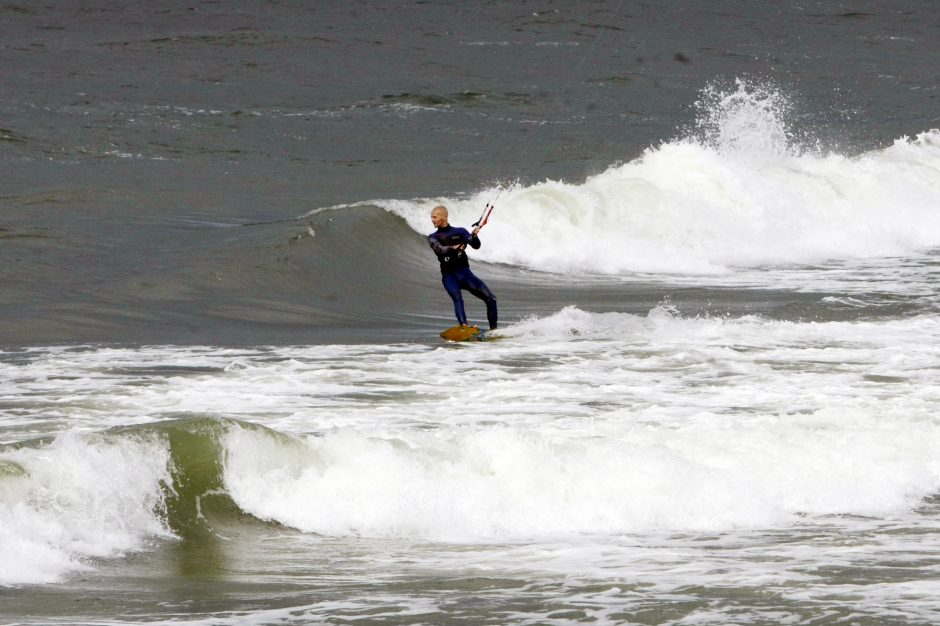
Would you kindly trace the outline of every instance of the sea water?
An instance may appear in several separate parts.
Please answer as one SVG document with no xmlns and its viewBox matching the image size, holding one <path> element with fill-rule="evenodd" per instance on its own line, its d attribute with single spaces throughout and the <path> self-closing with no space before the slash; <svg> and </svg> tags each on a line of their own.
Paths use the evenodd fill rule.
<svg viewBox="0 0 940 626">
<path fill-rule="evenodd" d="M 362 613 L 405 621 L 636 621 L 648 610 L 652 622 L 674 613 L 684 623 L 726 623 L 739 613 L 750 621 L 865 618 L 884 623 L 929 621 L 935 611 L 938 521 L 935 498 L 940 478 L 940 423 L 936 419 L 940 326 L 935 316 L 863 322 L 800 323 L 759 319 L 682 319 L 663 307 L 646 316 L 591 314 L 572 307 L 551 316 L 510 325 L 500 341 L 471 346 L 395 345 L 231 349 L 187 347 L 45 349 L 5 356 L 4 387 L 19 386 L 6 433 L 30 444 L 6 449 L 2 456 L 4 584 L 67 583 L 107 587 L 115 569 L 171 575 L 151 563 L 177 542 L 218 543 L 216 563 L 224 579 L 248 577 L 261 589 L 278 581 L 309 599 L 282 612 L 215 614 L 207 623 L 287 623 L 351 618 Z M 199 512 L 191 519 L 170 519 L 162 502 L 169 485 L 186 485 L 204 455 L 218 455 L 219 484 L 187 498 L 229 497 L 239 513 Z M 186 451 L 169 430 L 200 432 L 206 441 Z M 213 524 L 215 534 L 188 536 L 199 521 Z M 473 382 L 454 394 L 454 377 Z M 322 590 L 323 577 L 345 581 Z"/>
<path fill-rule="evenodd" d="M 0 387 L 0 621 L 13 624 L 879 624 L 936 624 L 940 598 L 940 137 L 933 111 L 931 6 L 604 4 L 547 4 L 321 5 L 14 6 L 0 7 L 1 52 L 18 74 L 1 108 L 3 180 Z M 436 337 L 452 315 L 426 241 L 431 207 L 444 203 L 455 225 L 469 226 L 489 202 L 497 205 L 470 263 L 499 296 L 502 324 L 486 343 L 449 344 Z M 483 305 L 468 297 L 470 318 L 481 319 Z"/>
</svg>

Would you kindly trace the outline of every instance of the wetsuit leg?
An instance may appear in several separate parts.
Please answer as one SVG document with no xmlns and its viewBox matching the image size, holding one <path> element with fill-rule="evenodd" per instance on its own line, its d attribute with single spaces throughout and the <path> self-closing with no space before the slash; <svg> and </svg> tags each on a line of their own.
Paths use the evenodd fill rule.
<svg viewBox="0 0 940 626">
<path fill-rule="evenodd" d="M 457 275 L 452 273 L 442 274 L 442 282 L 446 291 L 453 301 L 455 313 L 458 324 L 465 325 L 467 324 L 465 309 L 461 291 L 461 282 Z"/>
<path fill-rule="evenodd" d="M 468 290 L 471 294 L 485 302 L 487 310 L 487 314 L 490 330 L 496 329 L 498 320 L 497 304 L 497 300 L 495 296 L 484 282 L 473 274 L 469 269 L 460 274 L 460 286 Z"/>
</svg>

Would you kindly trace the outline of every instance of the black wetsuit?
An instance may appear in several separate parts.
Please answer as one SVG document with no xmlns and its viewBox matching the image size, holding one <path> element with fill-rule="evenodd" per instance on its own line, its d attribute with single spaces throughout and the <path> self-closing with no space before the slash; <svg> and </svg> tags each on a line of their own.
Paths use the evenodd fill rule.
<svg viewBox="0 0 940 626">
<path fill-rule="evenodd" d="M 439 228 L 428 236 L 429 244 L 439 259 L 442 276 L 442 282 L 447 292 L 453 300 L 456 317 L 459 324 L 467 324 L 467 320 L 461 290 L 465 289 L 486 303 L 488 323 L 491 330 L 497 328 L 497 309 L 496 298 L 483 281 L 474 275 L 470 269 L 468 258 L 464 250 L 453 249 L 449 246 L 466 244 L 475 249 L 480 248 L 481 243 L 478 237 L 469 233 L 466 229 L 452 226 Z"/>
</svg>

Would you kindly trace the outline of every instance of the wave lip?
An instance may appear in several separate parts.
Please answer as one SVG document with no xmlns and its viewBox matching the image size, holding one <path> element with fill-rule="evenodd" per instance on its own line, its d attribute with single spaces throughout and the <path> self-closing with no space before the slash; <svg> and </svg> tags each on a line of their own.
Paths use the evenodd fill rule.
<svg viewBox="0 0 940 626">
<path fill-rule="evenodd" d="M 292 460 L 255 453 L 271 442 L 241 440 L 229 462 L 226 479 L 234 499 L 254 515 L 312 533 L 333 536 L 362 536 L 470 543 L 658 531 L 721 531 L 736 528 L 762 528 L 795 521 L 806 515 L 849 514 L 886 515 L 917 502 L 911 495 L 937 489 L 937 478 L 921 474 L 923 460 L 905 460 L 887 447 L 915 454 L 919 445 L 896 431 L 863 419 L 853 420 L 854 435 L 825 430 L 835 414 L 826 411 L 786 422 L 770 417 L 743 423 L 703 418 L 672 430 L 637 422 L 607 437 L 572 437 L 529 432 L 519 428 L 472 429 L 386 439 L 343 428 L 308 441 L 309 451 L 296 450 Z M 868 449 L 879 462 L 858 467 L 819 460 L 840 444 L 859 452 Z M 831 479 L 823 484 L 817 478 L 821 471 Z M 732 451 L 723 449 L 733 439 Z"/>
<path fill-rule="evenodd" d="M 58 582 L 70 573 L 91 568 L 95 560 L 151 549 L 155 539 L 182 541 L 192 550 L 204 549 L 217 529 L 247 519 L 228 497 L 223 483 L 224 435 L 237 422 L 211 418 L 192 418 L 113 429 L 95 434 L 67 433 L 48 443 L 33 440 L 0 452 L 0 586 Z M 246 423 L 244 429 L 260 428 Z"/>
<path fill-rule="evenodd" d="M 68 572 L 86 569 L 92 559 L 118 556 L 141 548 L 149 537 L 169 535 L 159 513 L 163 506 L 161 483 L 169 479 L 166 449 L 157 441 L 148 437 L 114 440 L 101 436 L 67 434 L 59 437 L 48 446 L 24 447 L 4 451 L 1 465 L 7 470 L 0 472 L 0 585 L 58 582 Z"/>
</svg>

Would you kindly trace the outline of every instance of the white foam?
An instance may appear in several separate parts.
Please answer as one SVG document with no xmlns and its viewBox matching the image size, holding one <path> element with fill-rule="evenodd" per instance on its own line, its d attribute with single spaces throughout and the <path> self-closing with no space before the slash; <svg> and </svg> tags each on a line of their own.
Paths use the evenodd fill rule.
<svg viewBox="0 0 940 626">
<path fill-rule="evenodd" d="M 56 399 L 65 422 L 81 429 L 101 417 L 99 396 L 107 396 L 107 411 L 128 423 L 206 412 L 264 425 L 286 436 L 249 428 L 228 430 L 224 482 L 241 508 L 257 516 L 325 535 L 391 537 L 477 542 L 645 532 L 777 527 L 851 513 L 918 524 L 910 512 L 923 498 L 940 491 L 940 426 L 935 374 L 940 366 L 940 318 L 932 316 L 861 322 L 797 323 L 759 318 L 682 318 L 665 306 L 642 316 L 619 313 L 595 314 L 572 307 L 501 329 L 504 340 L 468 347 L 411 345 L 305 346 L 234 350 L 164 346 L 122 350 L 50 348 L 30 364 L 24 359 L 0 369 L 0 375 L 29 389 L 32 398 Z M 66 440 L 47 452 L 22 450 L 12 459 L 29 470 L 29 482 L 11 475 L 0 482 L 95 498 L 110 488 L 112 478 L 94 458 L 127 465 L 133 484 L 112 483 L 132 513 L 125 537 L 88 550 L 75 541 L 62 548 L 31 530 L 42 528 L 46 509 L 31 507 L 14 525 L 53 574 L 61 568 L 43 550 L 78 565 L 86 555 L 130 548 L 154 522 L 145 512 L 166 458 L 158 449 L 131 454 L 155 464 L 139 469 L 113 449 L 96 443 L 92 454 L 71 453 Z M 48 513 L 53 529 L 117 526 L 110 514 L 82 526 L 71 505 Z M 76 485 L 52 472 L 57 465 L 90 469 Z M 188 373 L 159 369 L 179 362 L 201 367 Z M 44 402 L 36 401 L 34 421 L 47 425 Z"/>
<path fill-rule="evenodd" d="M 88 567 L 89 559 L 114 556 L 142 548 L 148 536 L 167 535 L 159 514 L 162 498 L 160 480 L 169 481 L 166 447 L 156 442 L 126 438 L 109 441 L 102 437 L 89 438 L 70 434 L 61 436 L 48 446 L 10 450 L 3 453 L 3 458 L 16 463 L 26 471 L 22 474 L 0 476 L 0 585 L 56 582 L 68 573 Z"/>
<path fill-rule="evenodd" d="M 397 356 L 374 373 L 384 379 L 403 369 L 411 379 L 408 395 L 426 398 L 396 410 L 386 402 L 368 421 L 357 411 L 311 410 L 303 420 L 324 426 L 319 435 L 292 442 L 288 456 L 280 442 L 256 432 L 232 432 L 225 481 L 239 505 L 261 517 L 325 535 L 399 537 L 471 542 L 539 537 L 676 530 L 721 530 L 785 525 L 808 516 L 844 515 L 902 516 L 922 498 L 940 489 L 940 429 L 930 375 L 940 363 L 940 319 L 930 318 L 879 323 L 800 324 L 748 318 L 683 320 L 662 309 L 647 317 L 566 310 L 546 319 L 532 319 L 506 331 L 510 338 L 488 350 L 445 351 Z M 472 393 L 454 396 L 438 372 L 445 368 L 475 385 Z M 533 340 L 531 349 L 505 342 Z"/>
<path fill-rule="evenodd" d="M 490 188 L 468 197 L 404 201 L 382 200 L 374 202 L 403 217 L 418 233 L 430 232 L 429 210 L 438 203 L 449 207 L 454 225 L 467 225 L 476 220 L 485 204 L 498 198 L 497 207 L 485 231 L 484 247 L 473 253 L 475 258 L 554 272 L 617 275 L 636 273 L 720 274 L 744 267 L 771 266 L 910 254 L 940 247 L 940 131 L 932 130 L 896 140 L 890 147 L 855 156 L 817 152 L 797 142 L 789 125 L 787 100 L 771 89 L 739 82 L 733 91 L 712 90 L 705 95 L 698 129 L 685 138 L 651 148 L 636 160 L 614 166 L 580 184 L 551 180 L 529 185 L 512 185 L 501 193 Z"/>
<path fill-rule="evenodd" d="M 852 415 L 854 407 L 820 411 L 808 417 L 761 417 L 745 421 L 702 413 L 681 428 L 622 413 L 623 427 L 600 429 L 594 436 L 536 432 L 514 427 L 453 429 L 433 434 L 411 434 L 389 439 L 344 428 L 310 440 L 306 465 L 259 470 L 258 443 L 238 442 L 230 459 L 228 483 L 240 504 L 248 511 L 307 531 L 336 536 L 354 535 L 460 541 L 500 540 L 578 534 L 611 534 L 657 530 L 723 530 L 790 523 L 802 515 L 841 514 L 881 515 L 895 513 L 940 486 L 940 476 L 933 462 L 940 449 L 919 438 L 940 441 L 940 425 L 917 428 L 918 438 L 902 431 L 908 423 L 892 420 L 886 425 L 869 415 Z"/>
</svg>

